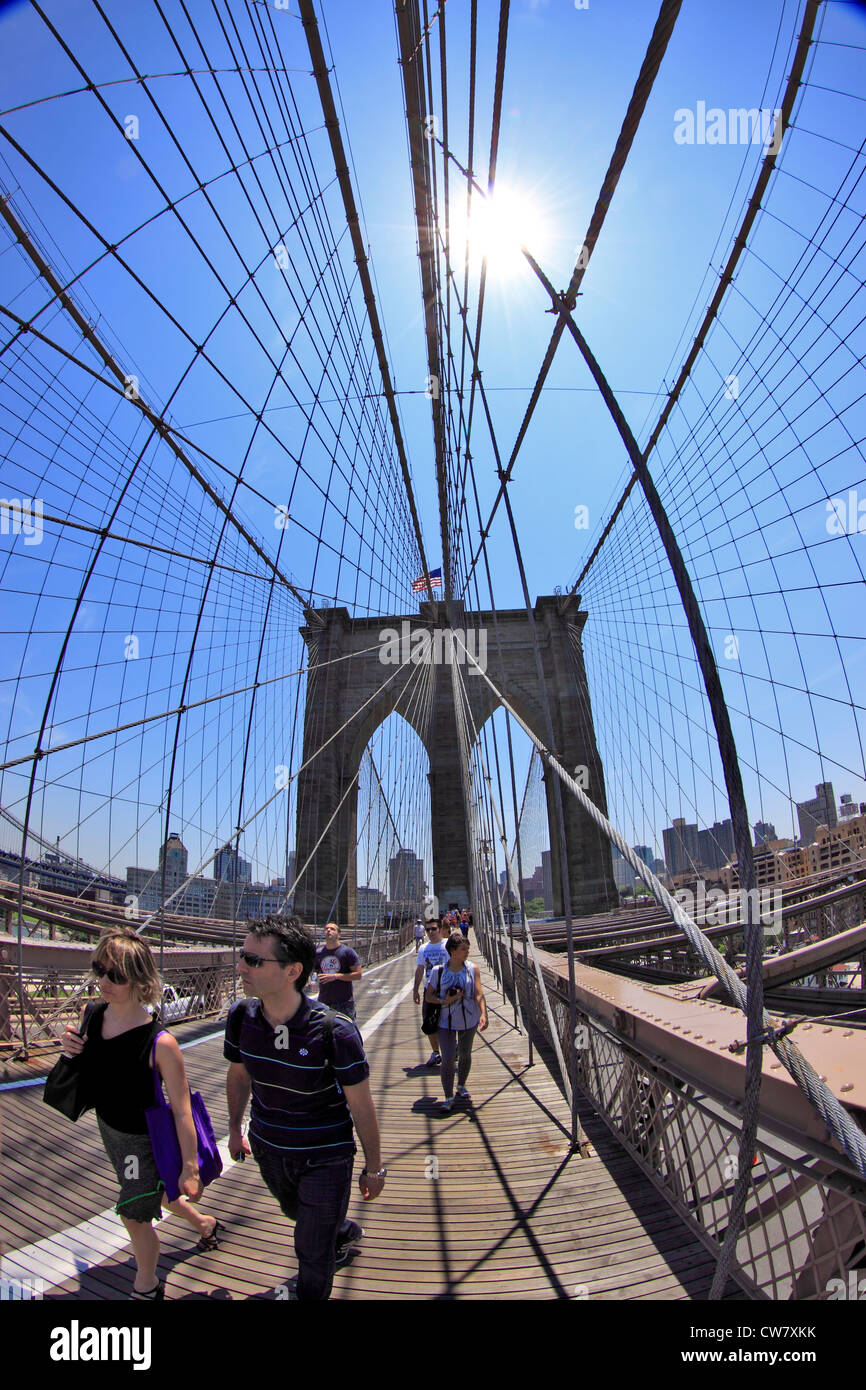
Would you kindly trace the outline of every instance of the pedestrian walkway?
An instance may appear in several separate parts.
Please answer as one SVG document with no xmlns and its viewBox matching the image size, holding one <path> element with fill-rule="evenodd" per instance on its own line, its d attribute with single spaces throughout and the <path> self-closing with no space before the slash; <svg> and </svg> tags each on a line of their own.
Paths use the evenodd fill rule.
<svg viewBox="0 0 866 1390">
<path fill-rule="evenodd" d="M 513 1028 L 513 1015 L 482 963 L 491 1027 L 476 1038 L 469 1084 L 474 1104 L 442 1116 L 436 1105 L 442 1093 L 438 1073 L 422 1064 L 429 1053 L 409 991 L 415 959 L 413 950 L 364 980 L 357 992 L 389 1175 L 381 1198 L 365 1204 L 356 1187 L 348 1215 L 363 1224 L 367 1234 L 348 1264 L 336 1272 L 333 1299 L 705 1299 L 711 1282 L 713 1257 L 689 1232 L 664 1198 L 587 1109 L 582 1118 L 595 1150 L 589 1159 L 570 1153 L 567 1106 L 542 1060 L 528 1068 L 526 1039 Z M 123 1229 L 110 1212 L 115 1188 L 91 1115 L 73 1126 L 42 1104 L 40 1089 L 26 1088 L 3 1094 L 4 1276 L 20 1278 L 37 1274 L 45 1283 L 46 1299 L 125 1299 L 133 1272 Z M 194 1253 L 189 1228 L 170 1216 L 159 1227 L 167 1299 L 277 1299 L 296 1270 L 290 1227 L 262 1184 L 253 1160 L 228 1166 L 221 1179 L 205 1193 L 201 1210 L 217 1213 L 228 1229 L 219 1251 Z M 203 1091 L 219 1137 L 227 1133 L 221 1040 L 208 1035 L 185 1052 L 192 1087 Z"/>
</svg>

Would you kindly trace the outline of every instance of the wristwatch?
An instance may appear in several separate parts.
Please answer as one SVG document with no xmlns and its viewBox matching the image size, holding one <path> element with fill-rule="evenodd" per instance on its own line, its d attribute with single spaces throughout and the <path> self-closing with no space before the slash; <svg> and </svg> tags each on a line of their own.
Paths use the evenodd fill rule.
<svg viewBox="0 0 866 1390">
<path fill-rule="evenodd" d="M 361 1175 L 380 1179 L 384 1179 L 387 1175 L 387 1170 L 385 1166 L 376 1172 L 370 1173 L 368 1169 L 364 1167 L 361 1172 Z"/>
</svg>

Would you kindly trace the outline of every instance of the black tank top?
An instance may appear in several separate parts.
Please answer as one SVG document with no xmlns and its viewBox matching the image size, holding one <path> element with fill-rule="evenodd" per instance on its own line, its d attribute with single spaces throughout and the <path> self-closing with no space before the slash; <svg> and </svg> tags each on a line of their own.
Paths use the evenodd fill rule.
<svg viewBox="0 0 866 1390">
<path fill-rule="evenodd" d="M 154 1073 L 149 1064 L 152 1045 L 156 1036 L 163 1030 L 163 1025 L 156 1019 L 107 1040 L 101 1034 L 107 1004 L 100 1004 L 89 1021 L 85 1051 L 81 1054 L 86 1061 L 88 1091 L 92 1098 L 97 1115 L 112 1128 L 130 1134 L 142 1134 L 148 1132 L 143 1110 L 154 1105 Z"/>
</svg>

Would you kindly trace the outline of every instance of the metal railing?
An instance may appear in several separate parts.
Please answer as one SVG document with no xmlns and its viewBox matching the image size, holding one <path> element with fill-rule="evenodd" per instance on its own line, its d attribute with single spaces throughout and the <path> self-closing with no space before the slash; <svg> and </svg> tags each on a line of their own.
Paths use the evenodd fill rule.
<svg viewBox="0 0 866 1390">
<path fill-rule="evenodd" d="M 573 1078 L 613 1133 L 704 1245 L 717 1257 L 726 1233 L 737 1168 L 741 1102 L 723 1094 L 711 1094 L 664 1058 L 643 1052 L 579 1009 L 576 1035 L 570 1034 L 568 984 L 543 964 L 541 968 L 558 1044 Z M 866 1267 L 866 1186 L 841 1156 L 820 1153 L 820 1146 L 761 1122 L 743 1228 L 737 1241 L 735 1278 L 752 1298 L 779 1300 L 834 1300 L 849 1297 L 855 1270 Z M 553 1044 L 537 972 L 499 941 L 498 972 L 512 998 L 516 982 L 523 1016 Z"/>
<path fill-rule="evenodd" d="M 89 969 L 59 968 L 48 970 L 25 967 L 21 973 L 9 964 L 0 967 L 0 1055 L 14 1054 L 24 1046 L 22 1011 L 26 1018 L 27 1051 L 40 1051 L 57 1045 L 67 1024 L 77 1025 L 83 1003 L 98 996 L 98 989 Z M 230 961 L 218 965 L 198 966 L 170 965 L 162 971 L 165 990 L 162 1012 L 168 1024 L 221 1014 L 235 995 L 235 972 Z"/>
<path fill-rule="evenodd" d="M 89 968 L 61 967 L 46 969 L 27 965 L 20 970 L 10 963 L 0 963 L 0 1055 L 9 1056 L 25 1049 L 37 1051 L 57 1045 L 67 1024 L 77 1024 L 83 1002 L 99 994 Z M 230 958 L 218 964 L 199 965 L 176 963 L 164 966 L 161 975 L 165 989 L 162 1012 L 167 1024 L 222 1014 L 238 994 L 235 971 Z M 412 924 L 404 924 L 397 932 L 362 928 L 341 938 L 357 951 L 363 966 L 370 966 L 399 954 L 412 940 Z"/>
</svg>

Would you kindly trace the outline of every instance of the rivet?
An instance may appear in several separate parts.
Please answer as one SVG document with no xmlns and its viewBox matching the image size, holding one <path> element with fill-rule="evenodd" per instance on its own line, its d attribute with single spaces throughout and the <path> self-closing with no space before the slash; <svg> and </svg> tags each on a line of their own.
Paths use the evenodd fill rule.
<svg viewBox="0 0 866 1390">
<path fill-rule="evenodd" d="M 833 1029 L 829 1027 L 826 1027 L 822 1030 L 825 1035 L 827 1034 L 831 1034 L 833 1031 Z"/>
<path fill-rule="evenodd" d="M 843 1031 L 843 1037 L 849 1037 L 853 1036 L 853 1030 L 848 1029 Z"/>
<path fill-rule="evenodd" d="M 714 1038 L 709 1038 L 707 1039 L 708 1045 L 715 1045 L 716 1041 Z"/>
<path fill-rule="evenodd" d="M 775 1062 L 771 1064 L 770 1070 L 779 1070 L 781 1067 L 781 1063 Z"/>
<path fill-rule="evenodd" d="M 826 1083 L 827 1079 L 826 1075 L 821 1075 L 820 1077 L 819 1075 L 819 1080 L 824 1083 Z"/>
<path fill-rule="evenodd" d="M 841 1091 L 846 1092 L 850 1091 L 854 1089 L 853 1083 L 845 1083 L 840 1087 Z"/>
<path fill-rule="evenodd" d="M 704 1036 L 700 1033 L 699 1033 L 694 1034 L 695 1040 L 702 1040 Z"/>
</svg>

